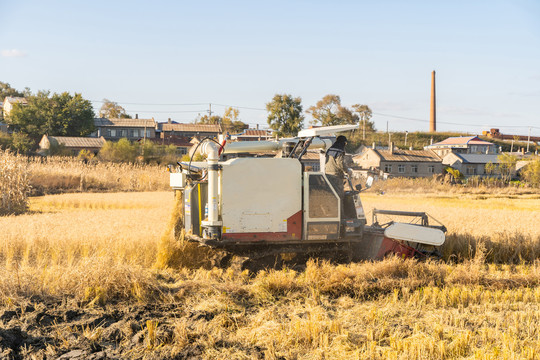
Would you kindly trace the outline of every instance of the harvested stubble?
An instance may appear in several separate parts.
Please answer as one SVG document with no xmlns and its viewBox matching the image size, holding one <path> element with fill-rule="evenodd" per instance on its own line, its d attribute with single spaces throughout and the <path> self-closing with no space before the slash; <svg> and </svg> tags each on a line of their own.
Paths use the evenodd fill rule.
<svg viewBox="0 0 540 360">
<path fill-rule="evenodd" d="M 270 270 L 252 274 L 231 269 L 189 269 L 191 254 L 181 261 L 170 257 L 178 243 L 170 242 L 175 222 L 165 226 L 174 202 L 170 192 L 159 193 L 69 194 L 32 199 L 32 214 L 0 218 L 4 236 L 0 254 L 0 301 L 11 310 L 26 308 L 30 297 L 34 305 L 44 299 L 60 308 L 89 314 L 89 325 L 69 321 L 39 326 L 33 332 L 42 331 L 47 335 L 48 357 L 57 357 L 69 349 L 80 348 L 89 341 L 111 351 L 112 358 L 243 358 L 349 359 L 368 358 L 376 359 L 537 358 L 540 353 L 540 331 L 537 325 L 540 320 L 540 261 L 516 265 L 488 264 L 490 252 L 480 245 L 475 253 L 469 253 L 461 263 L 423 262 L 390 258 L 383 261 L 343 265 L 310 261 L 304 271 Z M 167 241 L 158 246 L 162 230 L 168 230 Z M 21 315 L 16 321 L 24 322 L 31 318 Z M 95 322 L 102 313 L 107 322 Z M 109 323 L 114 313 L 118 323 Z M 53 310 L 39 310 L 41 315 Z"/>
<path fill-rule="evenodd" d="M 30 189 L 29 184 L 27 171 L 25 162 L 23 158 L 8 151 L 4 151 L 0 149 L 0 215 L 13 214 L 17 214 L 25 212 L 28 206 L 28 193 Z"/>
</svg>

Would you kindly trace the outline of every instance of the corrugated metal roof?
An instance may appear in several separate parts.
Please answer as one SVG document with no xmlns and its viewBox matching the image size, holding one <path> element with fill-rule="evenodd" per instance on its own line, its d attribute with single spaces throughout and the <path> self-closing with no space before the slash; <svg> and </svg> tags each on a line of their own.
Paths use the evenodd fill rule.
<svg viewBox="0 0 540 360">
<path fill-rule="evenodd" d="M 105 141 L 102 137 L 97 138 L 89 137 L 67 137 L 53 136 L 49 136 L 49 141 L 56 141 L 57 143 L 66 147 L 70 147 L 93 148 L 100 148 L 104 145 Z"/>
<path fill-rule="evenodd" d="M 27 99 L 23 97 L 6 97 L 4 100 L 5 103 L 7 101 L 13 104 L 14 103 L 20 103 L 27 104 Z"/>
<path fill-rule="evenodd" d="M 110 118 L 112 119 L 104 118 L 94 118 L 94 125 L 97 127 L 138 127 L 155 128 L 156 124 L 155 119 L 128 119 Z"/>
<path fill-rule="evenodd" d="M 443 145 L 493 145 L 495 144 L 482 140 L 476 136 L 470 136 L 468 137 L 451 137 L 444 140 L 440 142 L 432 144 L 433 145 L 428 145 L 428 148 L 433 147 L 435 147 Z"/>
<path fill-rule="evenodd" d="M 461 154 L 455 153 L 454 155 L 457 157 L 462 159 L 463 163 L 478 164 L 482 164 L 490 162 L 493 163 L 499 163 L 498 155 L 488 154 Z"/>
<path fill-rule="evenodd" d="M 441 158 L 431 150 L 406 150 L 396 149 L 392 152 L 389 150 L 381 150 L 371 149 L 375 152 L 380 156 L 382 161 L 420 162 L 441 162 Z"/>
<path fill-rule="evenodd" d="M 272 135 L 272 133 L 271 132 L 267 130 L 247 129 L 240 135 L 237 136 L 240 137 L 271 137 Z"/>
<path fill-rule="evenodd" d="M 220 133 L 222 132 L 220 124 L 187 124 L 183 123 L 173 124 L 164 123 L 160 126 L 162 131 L 167 131 L 190 132 L 211 132 Z"/>
</svg>

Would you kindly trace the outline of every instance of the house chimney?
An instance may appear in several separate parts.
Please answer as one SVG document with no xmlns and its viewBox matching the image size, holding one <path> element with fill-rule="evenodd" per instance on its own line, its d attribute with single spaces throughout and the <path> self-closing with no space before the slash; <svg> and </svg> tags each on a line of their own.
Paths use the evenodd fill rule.
<svg viewBox="0 0 540 360">
<path fill-rule="evenodd" d="M 435 71 L 432 71 L 431 95 L 431 99 L 430 120 L 430 132 L 436 132 L 436 97 L 435 76 Z"/>
<path fill-rule="evenodd" d="M 138 114 L 135 114 L 135 119 L 138 119 Z"/>
<path fill-rule="evenodd" d="M 259 130 L 259 124 L 256 124 L 256 129 Z"/>
<path fill-rule="evenodd" d="M 411 150 L 413 150 L 413 146 L 411 145 L 409 148 L 409 150 L 413 151 Z"/>
<path fill-rule="evenodd" d="M 394 152 L 394 142 L 390 142 L 389 145 L 389 150 L 392 155 Z"/>
<path fill-rule="evenodd" d="M 433 145 L 433 137 L 431 137 L 430 141 L 430 145 Z"/>
<path fill-rule="evenodd" d="M 172 124 L 172 122 L 171 118 L 168 118 L 168 124 Z"/>
<path fill-rule="evenodd" d="M 374 141 L 372 144 L 372 149 L 376 149 L 376 144 Z"/>
</svg>

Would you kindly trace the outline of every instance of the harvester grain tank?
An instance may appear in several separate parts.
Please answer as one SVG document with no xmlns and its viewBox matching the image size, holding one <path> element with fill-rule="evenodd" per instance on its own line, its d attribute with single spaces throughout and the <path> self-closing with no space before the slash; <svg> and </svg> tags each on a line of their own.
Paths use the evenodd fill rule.
<svg viewBox="0 0 540 360">
<path fill-rule="evenodd" d="M 287 253 L 330 258 L 342 257 L 349 261 L 380 259 L 393 254 L 405 257 L 422 257 L 437 254 L 437 248 L 444 243 L 444 226 L 430 224 L 428 214 L 421 212 L 408 212 L 373 209 L 372 225 L 368 226 L 360 197 L 360 188 L 347 190 L 341 199 L 323 171 L 305 171 L 300 160 L 309 148 L 320 149 L 322 155 L 329 148 L 336 133 L 355 129 L 356 125 L 341 125 L 302 130 L 297 137 L 272 141 L 254 141 L 223 143 L 210 139 L 204 140 L 196 150 L 207 157 L 205 162 L 182 162 L 170 175 L 171 186 L 182 199 L 180 203 L 184 217 L 185 236 L 192 241 L 253 259 L 270 258 Z M 240 157 L 224 160 L 226 154 L 260 152 L 277 153 L 274 157 Z M 382 224 L 378 221 L 378 216 L 390 216 L 408 219 L 407 223 L 391 221 Z"/>
</svg>

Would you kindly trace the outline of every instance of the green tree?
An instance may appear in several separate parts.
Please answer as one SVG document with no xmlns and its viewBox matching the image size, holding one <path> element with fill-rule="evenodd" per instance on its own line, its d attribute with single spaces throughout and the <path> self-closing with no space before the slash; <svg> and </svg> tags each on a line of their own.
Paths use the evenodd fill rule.
<svg viewBox="0 0 540 360">
<path fill-rule="evenodd" d="M 538 187 L 540 186 L 540 159 L 536 159 L 538 160 L 532 160 L 526 165 L 522 171 L 522 178 L 528 183 L 533 186 Z"/>
<path fill-rule="evenodd" d="M 99 114 L 100 117 L 109 118 L 132 118 L 131 115 L 127 114 L 125 109 L 116 102 L 111 101 L 107 99 L 103 99 L 103 103 L 100 109 Z"/>
<path fill-rule="evenodd" d="M 318 101 L 316 105 L 309 108 L 307 112 L 311 114 L 313 118 L 313 123 L 316 124 L 320 123 L 323 126 L 327 126 L 347 124 L 356 124 L 359 120 L 359 116 L 349 109 L 341 105 L 341 100 L 338 95 L 330 94 L 325 96 L 320 100 Z"/>
<path fill-rule="evenodd" d="M 515 170 L 515 167 L 517 160 L 516 156 L 511 155 L 507 153 L 504 153 L 498 156 L 499 166 L 498 168 L 502 178 L 506 181 L 510 181 L 511 177 Z"/>
<path fill-rule="evenodd" d="M 266 108 L 269 114 L 267 120 L 271 129 L 275 130 L 278 136 L 296 136 L 303 126 L 304 117 L 302 113 L 303 109 L 300 97 L 293 98 L 291 94 L 276 94 L 270 102 L 266 104 Z"/>
<path fill-rule="evenodd" d="M 485 166 L 485 170 L 486 174 L 492 175 L 495 174 L 495 173 L 497 169 L 497 165 L 491 162 L 487 162 Z"/>
<path fill-rule="evenodd" d="M 34 141 L 32 141 L 28 135 L 21 133 L 13 133 L 11 137 L 11 146 L 10 144 L 11 149 L 21 154 L 28 154 L 34 145 Z"/>
<path fill-rule="evenodd" d="M 59 94 L 50 95 L 49 91 L 41 91 L 34 95 L 30 95 L 26 97 L 27 101 L 27 105 L 15 104 L 9 116 L 6 117 L 6 123 L 17 132 L 28 135 L 35 143 L 45 134 L 53 136 L 85 136 L 94 131 L 94 113 L 90 101 L 83 99 L 81 94 L 76 93 L 73 96 L 66 92 Z"/>
<path fill-rule="evenodd" d="M 213 116 L 206 115 L 202 115 L 204 116 L 199 116 L 195 121 L 196 124 L 201 124 L 212 125 L 221 124 L 223 120 L 222 121 L 222 117 L 218 115 L 211 115 Z"/>
<path fill-rule="evenodd" d="M 371 132 L 375 131 L 374 123 L 370 120 L 372 116 L 372 111 L 368 105 L 360 104 L 352 105 L 353 111 L 357 113 L 360 121 L 360 125 L 362 129 L 362 140 L 365 140 L 366 136 L 366 131 Z"/>
<path fill-rule="evenodd" d="M 136 145 L 132 144 L 127 138 L 123 138 L 116 142 L 106 141 L 104 145 L 99 152 L 98 155 L 99 158 L 106 161 L 117 162 L 127 162 L 134 163 L 136 159 L 140 152 Z"/>
<path fill-rule="evenodd" d="M 240 113 L 238 109 L 231 107 L 227 107 L 222 118 L 223 131 L 233 133 L 240 133 L 245 129 L 249 126 L 243 122 L 239 120 L 239 113 Z"/>
<path fill-rule="evenodd" d="M 5 97 L 23 97 L 25 94 L 11 87 L 9 83 L 5 83 L 0 81 L 0 103 L 4 101 Z"/>
</svg>

